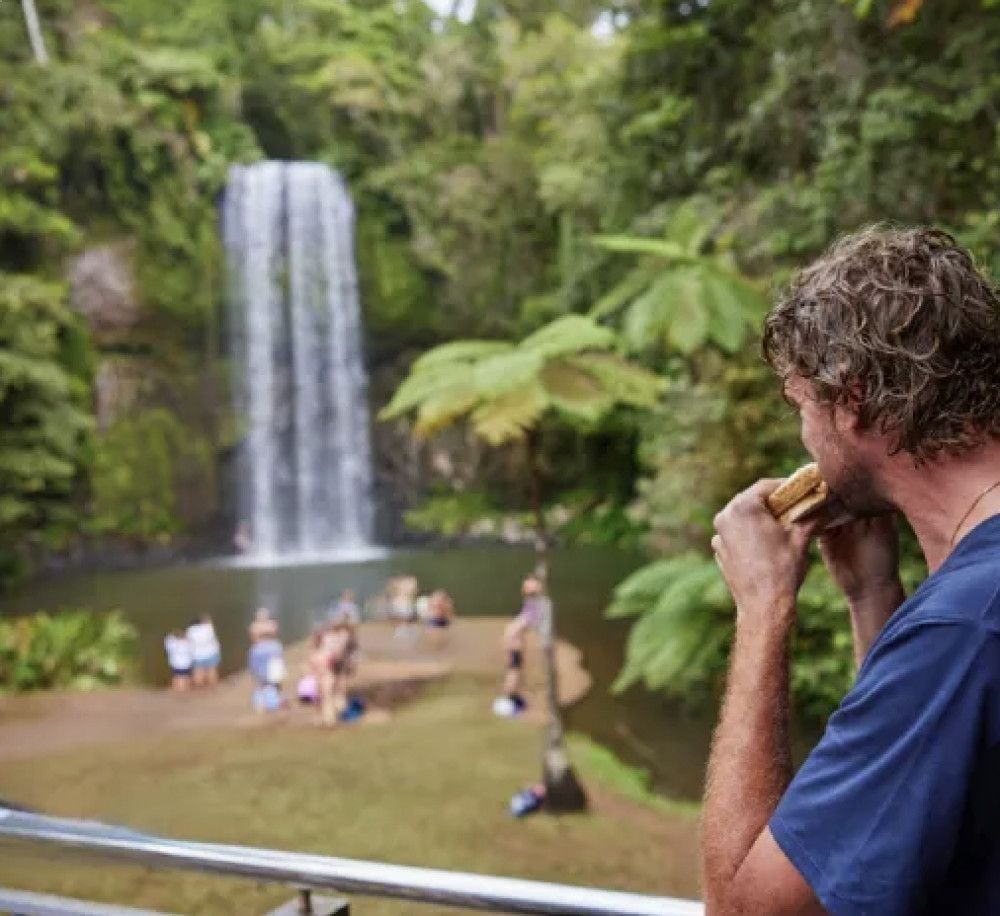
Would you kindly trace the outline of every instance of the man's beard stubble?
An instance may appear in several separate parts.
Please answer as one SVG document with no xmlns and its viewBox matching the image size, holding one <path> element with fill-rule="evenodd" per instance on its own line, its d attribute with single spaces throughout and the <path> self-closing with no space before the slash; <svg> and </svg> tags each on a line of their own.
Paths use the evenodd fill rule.
<svg viewBox="0 0 1000 916">
<path fill-rule="evenodd" d="M 841 453 L 840 472 L 835 479 L 827 481 L 831 491 L 843 507 L 855 518 L 868 518 L 882 516 L 895 511 L 895 505 L 882 491 L 876 476 L 871 470 L 856 460 L 852 461 Z"/>
</svg>

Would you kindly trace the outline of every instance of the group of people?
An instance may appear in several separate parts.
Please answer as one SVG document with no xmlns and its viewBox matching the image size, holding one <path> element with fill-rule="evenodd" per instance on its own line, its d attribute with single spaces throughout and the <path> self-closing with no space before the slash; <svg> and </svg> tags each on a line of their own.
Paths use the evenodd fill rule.
<svg viewBox="0 0 1000 916">
<path fill-rule="evenodd" d="M 326 619 L 314 628 L 306 661 L 296 686 L 296 698 L 302 704 L 316 706 L 319 723 L 330 725 L 356 717 L 360 712 L 360 702 L 350 699 L 349 680 L 356 671 L 359 649 L 358 628 L 361 616 L 352 592 L 346 590 L 327 612 Z M 278 624 L 266 608 L 259 608 L 249 630 L 250 644 L 248 667 L 254 682 L 253 705 L 258 712 L 272 712 L 286 707 L 289 701 L 284 694 L 287 672 Z"/>
<path fill-rule="evenodd" d="M 219 667 L 221 660 L 221 648 L 211 616 L 205 615 L 185 628 L 177 628 L 167 635 L 165 642 L 166 655 L 171 674 L 171 685 L 173 690 L 183 692 L 195 688 L 209 687 L 217 683 Z"/>
<path fill-rule="evenodd" d="M 417 578 L 411 575 L 391 578 L 386 585 L 384 597 L 384 613 L 388 618 L 397 622 L 396 636 L 401 637 L 415 638 L 418 632 L 417 626 L 421 623 L 431 628 L 444 629 L 450 626 L 454 618 L 454 603 L 446 591 L 439 589 L 425 595 L 421 595 Z"/>
<path fill-rule="evenodd" d="M 346 589 L 329 608 L 324 621 L 313 628 L 306 663 L 296 684 L 295 697 L 299 703 L 316 706 L 319 723 L 329 725 L 360 715 L 360 703 L 350 695 L 350 682 L 357 669 L 360 650 L 359 629 L 361 613 L 353 592 Z M 248 669 L 254 683 L 252 704 L 258 712 L 274 712 L 289 705 L 285 692 L 288 673 L 278 622 L 266 607 L 258 608 L 249 627 Z M 527 633 L 542 623 L 544 592 L 541 580 L 532 574 L 522 582 L 522 608 L 503 633 L 505 668 L 501 692 L 492 709 L 499 716 L 514 717 L 528 707 L 524 694 L 524 656 Z M 173 630 L 164 641 L 174 691 L 184 691 L 217 683 L 222 650 L 211 617 L 205 615 L 185 629 Z M 418 579 L 409 575 L 389 579 L 383 594 L 382 615 L 397 623 L 396 635 L 414 638 L 420 625 L 442 631 L 452 625 L 455 614 L 454 601 L 443 588 L 420 596 Z"/>
<path fill-rule="evenodd" d="M 297 688 L 298 702 L 316 705 L 319 723 L 330 727 L 340 721 L 350 721 L 361 714 L 362 706 L 359 700 L 351 697 L 349 688 L 352 677 L 356 674 L 360 648 L 358 631 L 361 615 L 352 592 L 346 590 L 329 611 L 325 622 L 314 629 L 304 671 Z"/>
</svg>

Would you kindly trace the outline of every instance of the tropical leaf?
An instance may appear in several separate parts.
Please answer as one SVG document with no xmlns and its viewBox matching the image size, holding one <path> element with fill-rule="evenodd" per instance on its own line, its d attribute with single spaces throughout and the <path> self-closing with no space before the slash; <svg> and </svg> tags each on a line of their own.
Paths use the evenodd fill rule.
<svg viewBox="0 0 1000 916">
<path fill-rule="evenodd" d="M 541 372 L 541 381 L 549 398 L 555 402 L 564 404 L 602 402 L 607 401 L 607 391 L 598 378 L 583 366 L 566 360 L 557 360 L 546 365 Z"/>
<path fill-rule="evenodd" d="M 474 386 L 469 385 L 450 388 L 426 399 L 420 406 L 414 432 L 418 437 L 425 438 L 453 424 L 475 407 L 479 400 Z"/>
<path fill-rule="evenodd" d="M 444 365 L 473 362 L 491 356 L 510 351 L 514 348 L 510 343 L 501 341 L 468 340 L 451 342 L 436 347 L 420 357 L 413 364 L 412 371 L 421 371 Z"/>
<path fill-rule="evenodd" d="M 708 335 L 726 353 L 736 353 L 742 346 L 746 338 L 747 320 L 735 284 L 729 282 L 719 274 L 707 272 L 701 278 L 708 323 Z"/>
<path fill-rule="evenodd" d="M 748 328 L 756 326 L 766 309 L 766 302 L 739 273 L 727 252 L 704 255 L 700 253 L 711 235 L 712 225 L 693 200 L 674 208 L 666 224 L 664 241 L 624 236 L 596 236 L 594 244 L 608 250 L 644 256 L 639 265 L 591 310 L 594 316 L 603 316 L 627 306 L 623 324 L 623 335 L 630 349 L 641 352 L 658 343 L 687 356 L 711 342 L 727 353 L 734 353 L 744 345 Z"/>
<path fill-rule="evenodd" d="M 569 314 L 556 319 L 515 346 L 482 341 L 462 341 L 437 348 L 416 363 L 387 406 L 380 412 L 380 419 L 390 419 L 416 411 L 415 435 L 427 436 L 468 416 L 475 433 L 494 445 L 522 438 L 550 407 L 576 420 L 595 421 L 617 403 L 652 407 L 660 390 L 660 379 L 611 352 L 619 340 L 615 332 L 582 315 Z"/>
<path fill-rule="evenodd" d="M 547 364 L 541 375 L 541 381 L 551 405 L 566 415 L 585 422 L 596 422 L 613 406 L 614 400 L 606 387 L 584 364 L 584 357 L 575 361 L 561 360 Z"/>
<path fill-rule="evenodd" d="M 443 363 L 421 371 L 415 370 L 402 382 L 390 402 L 379 414 L 380 419 L 393 419 L 419 407 L 424 401 L 441 396 L 452 390 L 464 390 L 473 386 L 474 370 L 470 363 Z"/>
<path fill-rule="evenodd" d="M 605 250 L 621 253 L 653 255 L 669 261 L 682 261 L 691 259 L 689 253 L 680 245 L 673 241 L 629 236 L 613 235 L 598 235 L 591 238 L 592 243 Z"/>
<path fill-rule="evenodd" d="M 638 295 L 643 292 L 662 270 L 662 264 L 654 261 L 650 261 L 638 266 L 617 285 L 596 303 L 589 313 L 592 318 L 596 320 L 607 316 L 617 311 L 635 300 Z"/>
<path fill-rule="evenodd" d="M 649 591 L 659 584 L 663 590 L 642 615 L 630 633 L 627 650 L 627 663 L 613 687 L 614 691 L 621 691 L 642 679 L 652 690 L 669 685 L 676 688 L 702 680 L 705 675 L 705 660 L 712 656 L 729 634 L 730 626 L 720 614 L 730 607 L 724 587 L 720 594 L 721 574 L 713 560 L 694 554 L 685 554 L 672 560 L 656 564 L 634 576 L 635 583 L 623 590 L 632 597 L 628 599 L 616 592 L 616 603 L 634 606 L 639 595 L 648 596 Z"/>
<path fill-rule="evenodd" d="M 488 356 L 476 363 L 472 370 L 476 392 L 485 400 L 505 393 L 536 381 L 545 364 L 542 354 L 519 348 L 509 352 Z"/>
<path fill-rule="evenodd" d="M 676 269 L 662 274 L 643 296 L 634 302 L 625 319 L 624 330 L 624 338 L 632 349 L 638 351 L 646 350 L 667 338 L 677 304 L 684 293 L 684 285 L 688 271 L 684 269 Z"/>
<path fill-rule="evenodd" d="M 704 556 L 694 552 L 686 552 L 676 556 L 651 563 L 644 566 L 620 583 L 615 590 L 613 602 L 606 612 L 606 617 L 613 618 L 632 616 L 650 609 L 662 593 L 677 579 L 699 568 L 704 563 Z"/>
<path fill-rule="evenodd" d="M 709 326 L 708 316 L 704 301 L 701 277 L 693 271 L 679 272 L 679 281 L 677 285 L 677 301 L 674 307 L 669 325 L 666 331 L 668 342 L 683 355 L 690 355 L 704 345 L 708 336 Z"/>
<path fill-rule="evenodd" d="M 635 407 L 651 408 L 656 404 L 665 387 L 665 380 L 660 376 L 634 364 L 616 355 L 607 353 L 602 354 L 598 353 L 572 359 L 571 363 L 582 366 L 600 381 L 606 392 L 616 401 Z"/>
<path fill-rule="evenodd" d="M 698 256 L 713 231 L 713 225 L 694 201 L 686 201 L 675 207 L 667 221 L 664 234 L 666 240 L 677 245 L 690 256 Z"/>
<path fill-rule="evenodd" d="M 575 314 L 568 314 L 554 320 L 526 338 L 517 349 L 533 352 L 550 359 L 588 350 L 605 350 L 614 346 L 617 341 L 617 335 L 612 330 L 596 323 L 591 317 Z"/>
<path fill-rule="evenodd" d="M 491 445 L 497 446 L 522 439 L 537 422 L 550 403 L 540 384 L 529 383 L 502 396 L 483 403 L 473 412 L 471 420 L 476 433 Z"/>
<path fill-rule="evenodd" d="M 767 298 L 752 284 L 739 274 L 735 267 L 726 264 L 721 257 L 705 265 L 704 275 L 720 281 L 728 287 L 730 294 L 738 301 L 744 321 L 756 326 L 761 321 L 768 311 L 770 304 Z"/>
</svg>

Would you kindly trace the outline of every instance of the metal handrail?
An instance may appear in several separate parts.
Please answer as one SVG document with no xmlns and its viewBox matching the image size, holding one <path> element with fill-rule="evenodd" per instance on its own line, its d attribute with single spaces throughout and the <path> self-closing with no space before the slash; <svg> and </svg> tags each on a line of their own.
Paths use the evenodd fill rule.
<svg viewBox="0 0 1000 916">
<path fill-rule="evenodd" d="M 506 913 L 576 916 L 703 916 L 703 905 L 693 901 L 532 881 L 228 845 L 172 840 L 104 824 L 28 813 L 0 807 L 0 839 L 54 846 L 148 866 L 281 883 L 301 887 Z"/>
</svg>

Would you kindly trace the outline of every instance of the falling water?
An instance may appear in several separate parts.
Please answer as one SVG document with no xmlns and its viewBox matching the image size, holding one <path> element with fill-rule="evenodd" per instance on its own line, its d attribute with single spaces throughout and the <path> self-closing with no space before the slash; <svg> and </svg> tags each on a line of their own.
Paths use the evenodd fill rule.
<svg viewBox="0 0 1000 916">
<path fill-rule="evenodd" d="M 249 530 L 252 560 L 267 562 L 359 550 L 370 543 L 372 524 L 370 452 L 365 374 L 362 357 L 359 295 L 353 248 L 354 207 L 342 178 L 323 164 L 267 162 L 231 168 L 225 197 L 224 236 L 230 272 L 231 348 L 236 370 L 236 409 L 246 433 L 239 460 L 240 512 Z"/>
</svg>

